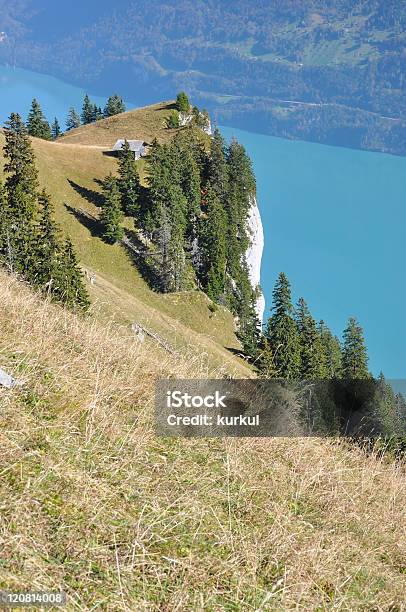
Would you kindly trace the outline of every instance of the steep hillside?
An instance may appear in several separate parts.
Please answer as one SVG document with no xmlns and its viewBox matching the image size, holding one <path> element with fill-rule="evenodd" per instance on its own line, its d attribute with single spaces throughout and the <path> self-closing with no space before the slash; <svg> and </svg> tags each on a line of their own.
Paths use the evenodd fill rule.
<svg viewBox="0 0 406 612">
<path fill-rule="evenodd" d="M 83 266 L 93 280 L 88 287 L 94 302 L 94 307 L 101 316 L 113 318 L 129 327 L 135 321 L 158 335 L 174 350 L 190 346 L 202 360 L 242 377 L 251 376 L 251 371 L 242 360 L 234 356 L 233 351 L 238 352 L 240 346 L 235 336 L 233 316 L 226 310 L 220 307 L 214 312 L 210 311 L 208 298 L 201 292 L 186 292 L 181 294 L 161 295 L 152 291 L 143 279 L 134 262 L 132 252 L 121 245 L 111 246 L 100 240 L 98 222 L 100 195 L 100 187 L 97 181 L 116 170 L 117 164 L 115 159 L 105 154 L 103 149 L 110 149 L 117 135 L 150 139 L 154 137 L 169 138 L 174 131 L 164 130 L 162 123 L 168 110 L 166 104 L 128 113 L 76 130 L 56 143 L 32 138 L 41 183 L 52 196 L 56 209 L 57 220 L 65 233 L 72 238 Z M 4 143 L 4 134 L 0 132 L 0 148 Z M 143 160 L 139 162 L 141 178 L 143 175 Z M 2 151 L 0 153 L 0 167 L 3 167 Z M 107 144 L 94 146 L 94 141 Z M 70 144 L 77 139 L 81 144 Z M 131 227 L 129 219 L 127 225 Z"/>
<path fill-rule="evenodd" d="M 69 610 L 298 610 L 403 610 L 405 586 L 404 541 L 405 476 L 403 468 L 337 442 L 312 439 L 235 440 L 229 439 L 157 439 L 153 432 L 153 391 L 156 378 L 218 376 L 187 350 L 175 357 L 153 345 L 142 344 L 115 326 L 102 324 L 93 317 L 80 318 L 44 301 L 14 279 L 0 272 L 0 366 L 18 377 L 26 385 L 21 389 L 0 389 L 0 547 L 0 589 L 22 590 L 61 589 L 67 593 Z"/>
</svg>

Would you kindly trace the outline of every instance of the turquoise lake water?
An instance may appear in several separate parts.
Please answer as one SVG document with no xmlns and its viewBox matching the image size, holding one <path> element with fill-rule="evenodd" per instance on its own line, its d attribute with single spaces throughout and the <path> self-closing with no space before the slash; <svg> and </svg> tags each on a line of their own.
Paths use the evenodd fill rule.
<svg viewBox="0 0 406 612">
<path fill-rule="evenodd" d="M 262 265 L 262 284 L 268 309 L 270 305 L 273 285 L 279 272 L 284 270 L 292 283 L 294 299 L 303 296 L 307 301 L 315 318 L 324 318 L 335 334 L 341 335 L 349 316 L 356 316 L 364 328 L 369 350 L 371 370 L 376 374 L 382 369 L 388 378 L 406 378 L 406 324 L 405 320 L 406 282 L 404 271 L 406 256 L 405 230 L 406 226 L 406 158 L 297 141 L 291 141 L 229 128 L 221 128 L 227 139 L 234 135 L 245 146 L 253 161 L 257 182 L 259 203 L 265 231 L 265 250 Z M 0 67 L 0 123 L 4 122 L 12 110 L 26 116 L 33 97 L 37 97 L 49 119 L 57 116 L 63 126 L 69 106 L 81 107 L 84 91 L 46 75 Z M 94 101 L 103 106 L 106 99 L 93 97 Z"/>
</svg>

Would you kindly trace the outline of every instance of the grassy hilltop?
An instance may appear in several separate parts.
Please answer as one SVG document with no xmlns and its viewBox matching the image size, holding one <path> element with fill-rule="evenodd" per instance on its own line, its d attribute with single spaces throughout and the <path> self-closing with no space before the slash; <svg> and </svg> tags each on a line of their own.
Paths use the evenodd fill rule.
<svg viewBox="0 0 406 612">
<path fill-rule="evenodd" d="M 89 316 L 79 316 L 45 300 L 22 283 L 0 270 L 0 366 L 24 382 L 24 388 L 0 391 L 0 590 L 64 589 L 68 597 L 68 610 L 244 611 L 257 610 L 402 610 L 405 589 L 404 512 L 406 497 L 404 466 L 335 440 L 307 439 L 156 439 L 153 429 L 154 381 L 163 377 L 190 378 L 220 377 L 227 373 L 239 377 L 253 376 L 252 370 L 227 348 L 239 349 L 231 314 L 223 308 L 211 313 L 208 297 L 197 291 L 161 296 L 148 288 L 123 246 L 108 246 L 97 237 L 98 184 L 94 182 L 115 169 L 116 160 L 103 154 L 119 136 L 166 139 L 172 135 L 163 126 L 169 103 L 128 113 L 73 132 L 55 143 L 32 139 L 42 182 L 53 197 L 60 226 L 72 237 L 84 268 L 95 277 L 95 284 L 87 284 L 94 304 Z M 164 346 L 151 337 L 142 342 L 130 330 L 135 320 L 164 340 Z"/>
</svg>

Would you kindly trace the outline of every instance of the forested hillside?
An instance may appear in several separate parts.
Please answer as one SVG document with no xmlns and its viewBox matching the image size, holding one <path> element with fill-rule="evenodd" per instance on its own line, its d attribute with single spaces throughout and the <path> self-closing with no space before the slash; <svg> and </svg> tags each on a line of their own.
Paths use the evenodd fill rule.
<svg viewBox="0 0 406 612">
<path fill-rule="evenodd" d="M 115 139 L 114 130 L 147 137 L 156 135 L 161 145 L 176 134 L 176 130 L 166 129 L 166 123 L 172 112 L 171 105 L 162 103 L 147 109 L 142 109 L 101 121 L 99 129 L 106 139 L 106 126 L 112 126 L 112 135 L 108 138 L 110 146 L 87 145 L 85 131 L 89 130 L 89 139 L 95 138 L 94 131 L 96 124 L 81 127 L 56 142 L 34 137 L 29 144 L 22 120 L 14 116 L 8 132 L 0 131 L 0 179 L 5 189 L 1 189 L 0 247 L 2 264 L 7 270 L 20 273 L 31 283 L 42 289 L 48 296 L 57 291 L 58 278 L 49 285 L 50 276 L 54 277 L 59 259 L 59 246 L 68 236 L 72 239 L 74 250 L 86 274 L 85 283 L 92 302 L 92 308 L 102 317 L 112 318 L 132 334 L 132 325 L 136 334 L 141 328 L 156 335 L 154 339 L 146 334 L 146 342 L 160 343 L 175 355 L 188 346 L 200 363 L 208 363 L 231 374 L 245 377 L 252 375 L 252 369 L 232 353 L 241 351 L 241 347 L 235 335 L 235 323 L 230 312 L 220 304 L 213 312 L 210 300 L 196 288 L 179 293 L 158 294 L 144 278 L 144 267 L 134 251 L 135 245 L 111 244 L 102 238 L 103 226 L 99 221 L 103 199 L 102 181 L 111 173 L 117 174 L 118 164 L 115 158 L 107 154 Z M 42 232 L 42 219 L 46 213 L 42 192 L 44 187 L 49 198 L 51 218 L 47 225 L 57 242 L 52 261 L 47 260 L 34 248 L 29 259 L 24 259 L 24 249 L 39 242 L 37 238 Z M 123 224 L 127 240 L 134 240 L 134 223 L 132 217 L 124 217 Z M 145 159 L 136 163 L 141 189 L 146 183 Z M 16 174 L 15 168 L 21 156 L 24 162 L 22 174 Z M 6 136 L 19 147 L 5 147 Z M 14 230 L 15 225 L 24 240 L 20 242 Z M 21 191 L 22 182 L 30 187 L 28 191 Z M 29 214 L 24 213 L 26 203 L 30 205 Z M 20 204 L 9 208 L 13 199 Z"/>
<path fill-rule="evenodd" d="M 94 92 L 106 95 L 114 85 L 128 99 L 138 103 L 149 103 L 155 98 L 170 97 L 172 90 L 186 89 L 199 104 L 207 106 L 217 121 L 271 134 L 405 154 L 405 91 L 404 84 L 405 4 L 396 0 L 341 1 L 325 0 L 252 2 L 240 0 L 231 4 L 223 0 L 202 2 L 160 0 L 156 2 L 122 0 L 119 8 L 108 2 L 87 2 L 83 12 L 72 11 L 70 4 L 28 0 L 13 2 L 3 0 L 0 16 L 0 29 L 3 33 L 0 45 L 0 61 L 52 74 L 83 86 Z"/>
</svg>

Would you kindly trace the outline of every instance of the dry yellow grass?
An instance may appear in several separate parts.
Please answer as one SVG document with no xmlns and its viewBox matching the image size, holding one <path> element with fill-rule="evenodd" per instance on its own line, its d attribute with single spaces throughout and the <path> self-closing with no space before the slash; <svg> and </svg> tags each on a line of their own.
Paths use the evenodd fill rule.
<svg viewBox="0 0 406 612">
<path fill-rule="evenodd" d="M 155 438 L 152 427 L 153 382 L 160 377 L 204 377 L 220 373 L 186 350 L 174 358 L 152 344 L 139 344 L 116 325 L 102 323 L 92 316 L 81 318 L 45 302 L 14 279 L 0 272 L 0 365 L 25 381 L 24 390 L 0 391 L 0 589 L 64 589 L 68 595 L 68 610 L 300 610 L 404 610 L 405 585 L 405 467 L 363 454 L 361 450 L 328 441 L 308 439 L 246 440 L 172 440 Z"/>
</svg>

